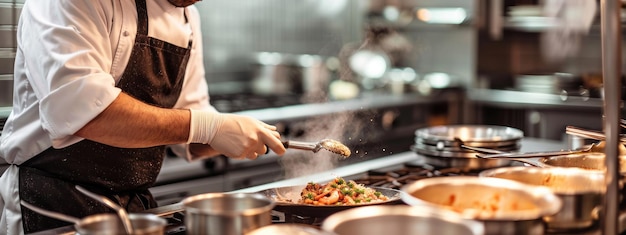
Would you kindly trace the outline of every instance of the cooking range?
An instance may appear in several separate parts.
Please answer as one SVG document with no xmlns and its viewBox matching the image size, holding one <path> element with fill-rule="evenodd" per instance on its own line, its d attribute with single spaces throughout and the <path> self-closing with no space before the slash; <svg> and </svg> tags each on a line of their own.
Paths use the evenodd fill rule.
<svg viewBox="0 0 626 235">
<path fill-rule="evenodd" d="M 373 187 L 382 187 L 386 188 L 399 189 L 406 185 L 418 180 L 427 178 L 465 175 L 476 176 L 481 170 L 467 168 L 451 167 L 439 167 L 427 164 L 423 160 L 418 153 L 413 153 L 418 159 L 408 161 L 391 166 L 367 170 L 367 171 L 345 177 L 343 178 L 355 180 L 358 183 Z M 305 215 L 298 214 L 291 211 L 284 212 L 278 211 L 272 211 L 272 223 L 277 224 L 292 223 L 309 225 L 318 229 L 325 218 L 323 217 L 312 217 Z M 179 211 L 167 216 L 168 220 L 167 234 L 185 234 L 184 217 L 184 213 Z M 594 225 L 588 228 L 563 232 L 546 231 L 545 234 L 552 235 L 571 234 L 590 235 L 601 234 L 599 224 L 595 223 Z M 400 200 L 399 204 L 403 204 Z M 622 208 L 623 212 L 626 208 Z"/>
<path fill-rule="evenodd" d="M 233 191 L 234 192 L 258 192 L 270 188 L 293 185 L 298 185 L 315 180 L 322 182 L 328 181 L 338 176 L 348 179 L 354 180 L 367 186 L 373 186 L 399 189 L 403 186 L 421 179 L 437 177 L 447 177 L 461 175 L 476 175 L 481 171 L 476 169 L 457 167 L 446 167 L 436 166 L 426 163 L 424 155 L 411 151 L 406 151 L 375 159 L 352 164 L 328 171 L 321 172 L 311 175 L 283 180 Z M 168 223 L 165 234 L 187 234 L 184 224 L 185 218 L 181 204 L 173 204 L 153 209 L 148 211 L 162 216 L 167 219 Z M 306 225 L 318 228 L 324 218 L 316 218 L 295 214 L 288 214 L 278 211 L 272 211 L 272 223 L 277 224 L 294 223 Z M 524 138 L 521 142 L 520 151 L 539 151 L 561 149 L 566 148 L 566 143 L 542 139 Z M 547 231 L 546 234 L 558 235 L 565 234 L 593 235 L 601 234 L 599 224 L 594 224 L 592 227 L 565 233 L 559 233 Z M 73 234 L 70 227 L 67 227 L 43 234 Z M 624 227 L 624 212 L 626 208 L 622 208 L 620 216 L 620 232 Z"/>
</svg>

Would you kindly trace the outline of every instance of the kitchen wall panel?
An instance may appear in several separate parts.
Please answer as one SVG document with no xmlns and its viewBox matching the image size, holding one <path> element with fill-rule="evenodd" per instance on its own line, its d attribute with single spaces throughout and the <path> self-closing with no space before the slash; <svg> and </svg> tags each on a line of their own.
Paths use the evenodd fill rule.
<svg viewBox="0 0 626 235">
<path fill-rule="evenodd" d="M 215 0 L 205 0 L 196 4 L 200 12 L 202 19 L 204 54 L 207 71 L 207 78 L 209 82 L 219 82 L 240 79 L 241 72 L 247 70 L 249 65 L 242 62 L 253 53 L 263 51 L 296 54 L 314 54 L 326 56 L 336 56 L 345 43 L 353 41 L 359 41 L 363 30 L 362 24 L 367 1 L 353 0 L 267 0 L 245 1 Z"/>
</svg>

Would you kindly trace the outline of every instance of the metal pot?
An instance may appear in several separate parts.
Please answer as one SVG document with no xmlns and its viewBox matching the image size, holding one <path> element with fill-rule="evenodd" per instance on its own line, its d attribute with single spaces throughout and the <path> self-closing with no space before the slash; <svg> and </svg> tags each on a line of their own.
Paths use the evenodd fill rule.
<svg viewBox="0 0 626 235">
<path fill-rule="evenodd" d="M 315 227 L 309 225 L 301 224 L 273 224 L 271 225 L 265 226 L 254 230 L 246 235 L 338 235 L 331 232 L 323 231 Z"/>
<path fill-rule="evenodd" d="M 23 201 L 21 201 L 21 205 L 40 214 L 63 221 L 73 223 L 76 230 L 79 234 L 90 235 L 128 234 L 119 216 L 115 214 L 94 214 L 80 219 L 67 215 L 43 209 Z M 161 235 L 165 233 L 166 220 L 154 214 L 142 213 L 131 213 L 129 217 L 133 230 L 132 235 Z"/>
<path fill-rule="evenodd" d="M 97 214 L 83 218 L 80 222 L 74 226 L 79 234 L 92 235 L 121 234 L 126 234 L 124 226 L 116 214 Z M 162 218 L 152 214 L 129 214 L 129 218 L 133 227 L 133 235 L 162 235 L 165 231 L 166 221 Z"/>
<path fill-rule="evenodd" d="M 484 226 L 479 222 L 472 220 L 465 219 L 455 213 L 431 207 L 419 206 L 395 205 L 380 205 L 378 206 L 370 206 L 350 209 L 333 214 L 324 220 L 322 226 L 322 230 L 344 235 L 366 235 L 370 234 L 374 235 L 387 234 L 402 235 L 425 234 L 446 234 L 467 235 L 484 234 Z"/>
<path fill-rule="evenodd" d="M 275 204 L 272 200 L 260 194 L 254 193 L 207 193 L 189 197 L 183 200 L 182 203 L 185 209 L 185 226 L 189 234 L 226 235 L 242 235 L 255 229 L 271 224 L 271 211 Z"/>
<path fill-rule="evenodd" d="M 532 185 L 544 186 L 548 187 L 560 198 L 563 203 L 561 210 L 554 215 L 543 217 L 549 230 L 567 230 L 588 228 L 593 225 L 597 218 L 597 214 L 602 205 L 602 201 L 605 193 L 604 177 L 604 173 L 600 171 L 592 171 L 574 168 L 564 168 L 558 167 L 544 168 L 528 167 L 521 166 L 517 167 L 507 167 L 482 171 L 478 176 L 485 177 L 494 177 L 513 180 Z"/>
<path fill-rule="evenodd" d="M 311 96 L 318 95 L 325 95 L 330 79 L 330 72 L 323 57 L 317 55 L 299 54 L 287 54 L 272 52 L 262 52 L 254 54 L 252 61 L 253 78 L 251 86 L 252 92 L 263 95 L 307 95 Z"/>
<path fill-rule="evenodd" d="M 402 200 L 409 205 L 428 206 L 459 213 L 463 218 L 476 220 L 482 222 L 485 227 L 485 234 L 497 234 L 501 235 L 512 234 L 543 234 L 545 229 L 542 218 L 556 213 L 561 209 L 562 201 L 549 188 L 529 185 L 511 180 L 487 177 L 469 176 L 449 176 L 451 177 L 421 179 L 403 187 Z"/>
<path fill-rule="evenodd" d="M 605 170 L 605 153 L 591 152 L 589 153 L 571 154 L 567 155 L 555 156 L 538 159 L 536 160 L 549 166 L 560 167 L 572 167 L 585 169 L 590 170 Z M 620 156 L 619 162 L 620 166 L 620 172 L 622 175 L 626 173 L 626 157 Z"/>
</svg>

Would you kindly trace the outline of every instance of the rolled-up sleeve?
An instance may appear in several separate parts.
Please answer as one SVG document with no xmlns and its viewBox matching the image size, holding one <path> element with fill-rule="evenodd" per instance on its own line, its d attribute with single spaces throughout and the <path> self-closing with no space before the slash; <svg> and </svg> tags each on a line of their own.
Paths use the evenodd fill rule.
<svg viewBox="0 0 626 235">
<path fill-rule="evenodd" d="M 100 113 L 114 101 L 121 91 L 115 87 L 115 81 L 110 71 L 113 52 L 109 37 L 111 20 L 111 6 L 109 1 L 100 1 L 96 3 L 89 1 L 76 1 L 56 0 L 54 1 L 32 1 L 25 4 L 39 4 L 39 7 L 28 7 L 28 12 L 23 12 L 20 21 L 23 26 L 18 33 L 18 48 L 26 54 L 24 62 L 28 72 L 28 79 L 40 102 L 39 110 L 43 127 L 49 134 L 54 147 L 62 147 L 76 141 L 69 140 L 77 138 L 72 135 Z"/>
</svg>

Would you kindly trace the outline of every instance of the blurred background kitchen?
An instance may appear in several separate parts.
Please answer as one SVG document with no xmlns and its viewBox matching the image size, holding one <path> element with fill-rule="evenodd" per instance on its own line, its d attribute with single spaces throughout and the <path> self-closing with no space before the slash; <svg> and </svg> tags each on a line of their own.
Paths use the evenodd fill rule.
<svg viewBox="0 0 626 235">
<path fill-rule="evenodd" d="M 152 191 L 162 204 L 179 201 L 186 196 L 213 191 L 230 191 L 401 152 L 406 152 L 414 141 L 414 130 L 427 126 L 457 124 L 483 124 L 509 126 L 523 130 L 525 136 L 568 142 L 564 126 L 571 125 L 598 130 L 602 130 L 602 69 L 598 1 L 524 0 L 266 0 L 249 1 L 205 0 L 196 4 L 202 14 L 204 57 L 212 104 L 220 111 L 250 115 L 278 126 L 285 139 L 308 141 L 331 138 L 341 141 L 352 149 L 354 155 L 344 161 L 329 153 L 306 153 L 289 151 L 282 159 L 270 154 L 255 161 L 236 161 L 219 158 L 191 163 L 172 157 L 166 159 L 159 181 Z M 15 52 L 15 26 L 24 0 L 0 0 L 0 129 L 10 112 L 12 100 L 12 75 Z"/>
</svg>

